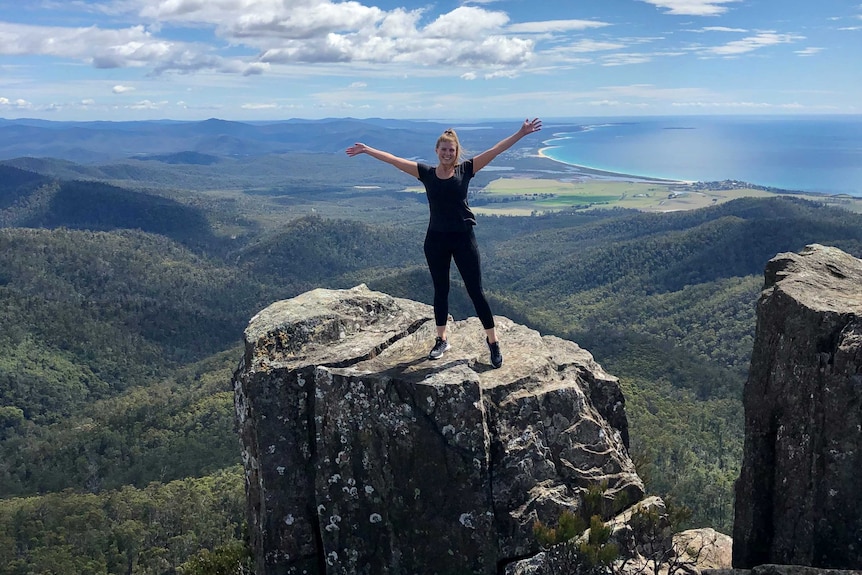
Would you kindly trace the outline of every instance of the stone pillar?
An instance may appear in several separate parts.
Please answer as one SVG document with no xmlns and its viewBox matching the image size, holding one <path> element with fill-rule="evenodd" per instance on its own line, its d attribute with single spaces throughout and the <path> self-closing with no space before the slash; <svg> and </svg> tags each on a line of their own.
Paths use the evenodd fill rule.
<svg viewBox="0 0 862 575">
<path fill-rule="evenodd" d="M 733 562 L 735 568 L 749 568 L 766 563 L 789 564 L 848 570 L 862 566 L 862 399 L 862 261 L 834 248 L 812 244 L 799 254 L 781 253 L 766 265 L 765 286 L 758 304 L 756 335 L 748 380 L 744 389 L 745 443 L 741 474 L 736 486 Z"/>
</svg>

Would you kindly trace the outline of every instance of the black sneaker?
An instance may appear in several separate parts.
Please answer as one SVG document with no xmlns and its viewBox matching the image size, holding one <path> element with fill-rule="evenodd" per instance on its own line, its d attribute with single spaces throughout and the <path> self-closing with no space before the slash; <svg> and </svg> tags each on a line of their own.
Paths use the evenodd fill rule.
<svg viewBox="0 0 862 575">
<path fill-rule="evenodd" d="M 441 338 L 442 337 L 437 337 L 434 346 L 430 352 L 429 351 L 428 359 L 437 359 L 441 357 L 451 347 L 448 341 Z"/>
<path fill-rule="evenodd" d="M 503 357 L 499 345 L 499 341 L 492 343 L 486 338 L 486 342 L 488 345 L 490 352 L 490 357 L 491 363 L 494 368 L 500 368 L 503 363 Z"/>
</svg>

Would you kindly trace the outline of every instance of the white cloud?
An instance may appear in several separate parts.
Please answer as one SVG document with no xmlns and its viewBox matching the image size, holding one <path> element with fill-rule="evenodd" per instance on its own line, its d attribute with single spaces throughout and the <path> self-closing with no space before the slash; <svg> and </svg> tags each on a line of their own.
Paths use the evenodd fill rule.
<svg viewBox="0 0 862 575">
<path fill-rule="evenodd" d="M 651 54 L 639 53 L 620 53 L 606 56 L 602 60 L 602 65 L 608 67 L 628 65 L 648 63 L 653 59 Z"/>
<path fill-rule="evenodd" d="M 616 42 L 600 41 L 588 39 L 584 39 L 572 43 L 558 46 L 546 51 L 541 54 L 547 58 L 547 62 L 551 63 L 571 65 L 572 64 L 586 64 L 591 62 L 590 58 L 583 56 L 591 53 L 622 49 L 627 47 L 625 44 Z"/>
<path fill-rule="evenodd" d="M 162 55 L 171 49 L 170 43 L 154 39 L 140 26 L 117 30 L 105 30 L 94 27 L 80 28 L 46 27 L 0 22 L 0 55 L 42 55 L 80 59 L 102 60 L 106 67 L 111 67 L 109 61 L 123 61 L 128 65 L 146 62 L 156 55 Z"/>
<path fill-rule="evenodd" d="M 584 53 L 620 49 L 625 47 L 624 44 L 613 42 L 607 42 L 584 39 L 569 45 L 564 48 L 565 51 L 580 53 Z"/>
<path fill-rule="evenodd" d="M 131 105 L 130 104 L 129 108 L 135 110 L 157 110 L 163 107 L 169 103 L 166 101 L 155 102 L 148 100 L 144 100 Z"/>
<path fill-rule="evenodd" d="M 157 73 L 171 70 L 186 72 L 206 69 L 227 72 L 247 73 L 251 66 L 238 60 L 227 60 L 211 53 L 212 49 L 208 47 L 160 39 L 155 37 L 141 25 L 120 29 L 105 29 L 96 27 L 76 28 L 37 26 L 0 22 L 0 55 L 36 55 L 75 59 L 87 62 L 98 68 L 109 68 L 144 67 L 153 68 Z"/>
<path fill-rule="evenodd" d="M 112 88 L 112 92 L 115 94 L 121 94 L 133 91 L 136 89 L 133 87 L 121 85 L 116 85 Z"/>
<path fill-rule="evenodd" d="M 270 65 L 262 62 L 253 62 L 249 64 L 235 59 L 232 64 L 224 69 L 227 71 L 241 71 L 244 76 L 259 75 L 270 69 Z"/>
<path fill-rule="evenodd" d="M 441 49 L 441 40 L 437 38 L 358 38 L 331 34 L 325 38 L 312 41 L 283 43 L 282 47 L 267 50 L 259 57 L 261 61 L 272 64 L 303 63 L 342 63 L 351 62 L 382 63 L 395 63 L 425 67 L 438 65 L 473 66 L 485 67 L 522 65 L 532 57 L 533 41 L 496 35 L 461 40 L 454 39 L 445 42 L 445 49 Z"/>
<path fill-rule="evenodd" d="M 747 33 L 748 31 L 747 29 L 739 28 L 734 28 L 718 26 L 714 26 L 710 27 L 704 27 L 699 30 L 695 30 L 695 32 L 728 32 Z"/>
<path fill-rule="evenodd" d="M 501 70 L 489 73 L 484 76 L 486 80 L 490 80 L 498 78 L 514 78 L 518 76 L 517 71 L 513 70 Z"/>
<path fill-rule="evenodd" d="M 476 71 L 477 77 L 512 76 L 536 59 L 537 42 L 554 41 L 557 35 L 611 26 L 603 21 L 572 19 L 511 23 L 507 12 L 488 9 L 492 2 L 466 2 L 448 12 L 430 18 L 428 8 L 397 8 L 386 10 L 354 1 L 312 0 L 115 0 L 103 5 L 87 5 L 81 9 L 130 17 L 143 24 L 124 28 L 36 26 L 0 22 L 0 55 L 37 55 L 82 61 L 100 69 L 125 68 L 149 69 L 156 75 L 170 72 L 184 74 L 211 71 L 248 76 L 263 74 L 278 65 L 281 72 L 293 65 L 303 66 L 303 74 L 314 73 L 307 64 L 341 66 L 348 63 L 390 66 L 390 72 L 398 68 L 402 74 L 462 75 L 465 68 Z M 583 39 L 562 52 L 548 51 L 549 56 L 621 49 L 624 44 Z M 160 31 L 194 29 L 199 42 L 179 42 L 180 35 L 163 36 Z M 133 88 L 118 85 L 113 92 L 120 95 Z M 208 33 L 215 34 L 214 41 L 205 40 Z"/>
<path fill-rule="evenodd" d="M 462 6 L 446 14 L 440 16 L 423 30 L 423 36 L 432 38 L 445 39 L 473 39 L 489 31 L 497 31 L 509 21 L 508 16 L 502 12 L 493 12 L 478 8 Z"/>
<path fill-rule="evenodd" d="M 367 7 L 357 2 L 344 2 L 334 3 L 329 0 L 294 0 L 287 2 L 280 0 L 160 0 L 153 2 L 139 0 L 141 6 L 140 17 L 163 23 L 206 25 L 215 27 L 221 35 L 240 41 L 256 42 L 262 39 L 286 38 L 296 40 L 318 38 L 329 33 L 372 29 L 388 15 L 377 7 Z M 394 17 L 417 18 L 398 9 L 393 11 Z"/>
<path fill-rule="evenodd" d="M 31 109 L 33 106 L 29 101 L 22 99 L 11 100 L 4 97 L 0 97 L 0 106 L 5 107 L 20 109 Z"/>
<path fill-rule="evenodd" d="M 741 0 L 640 0 L 654 5 L 659 8 L 666 8 L 668 14 L 677 15 L 711 16 L 722 14 L 729 9 L 724 4 L 740 1 Z"/>
<path fill-rule="evenodd" d="M 825 49 L 821 47 L 809 47 L 804 49 L 793 52 L 801 56 L 811 56 L 821 52 Z"/>
<path fill-rule="evenodd" d="M 363 89 L 367 87 L 367 82 L 358 81 L 352 83 L 347 87 L 350 89 Z"/>
<path fill-rule="evenodd" d="M 723 56 L 736 56 L 766 47 L 782 44 L 791 43 L 804 39 L 804 37 L 790 34 L 780 34 L 770 31 L 766 31 L 753 36 L 730 42 L 721 46 L 717 46 L 705 49 L 703 52 L 710 55 Z"/>
<path fill-rule="evenodd" d="M 254 50 L 247 56 L 265 64 L 386 63 L 423 66 L 448 65 L 466 65 L 491 68 L 522 65 L 530 60 L 534 46 L 533 41 L 514 36 L 527 30 L 560 31 L 602 26 L 607 24 L 576 20 L 530 23 L 523 29 L 505 29 L 510 19 L 505 12 L 488 10 L 482 7 L 463 5 L 428 22 L 422 22 L 427 10 L 398 8 L 388 11 L 354 2 L 333 2 L 329 0 L 219 0 L 163 0 L 147 3 L 142 2 L 140 17 L 179 26 L 209 27 L 234 46 Z M 174 58 L 172 69 L 185 70 L 206 66 L 206 59 L 180 57 Z"/>
<path fill-rule="evenodd" d="M 417 10 L 409 12 L 399 8 L 385 15 L 380 22 L 379 27 L 379 34 L 384 37 L 405 37 L 414 36 L 422 13 Z"/>
<path fill-rule="evenodd" d="M 246 103 L 241 106 L 242 109 L 253 110 L 262 110 L 275 109 L 279 106 L 273 103 Z"/>
<path fill-rule="evenodd" d="M 610 24 L 605 22 L 585 20 L 550 20 L 548 21 L 539 21 L 519 23 L 513 24 L 507 27 L 507 30 L 514 33 L 544 33 L 578 31 L 609 26 Z"/>
<path fill-rule="evenodd" d="M 675 102 L 671 104 L 675 108 L 712 108 L 741 109 L 767 109 L 790 110 L 798 110 L 808 108 L 825 109 L 830 107 L 812 106 L 804 106 L 796 102 L 779 104 L 767 102 L 732 101 L 728 102 L 712 102 L 695 101 L 691 102 Z"/>
<path fill-rule="evenodd" d="M 593 107 L 616 108 L 622 107 L 627 108 L 642 108 L 640 109 L 648 108 L 650 105 L 646 103 L 623 102 L 615 100 L 598 100 L 587 102 L 587 105 Z"/>
<path fill-rule="evenodd" d="M 204 18 L 204 22 L 218 25 L 229 36 L 237 39 L 254 37 L 269 38 L 309 39 L 343 31 L 371 30 L 378 22 L 384 19 L 385 12 L 375 7 L 367 7 L 355 2 L 347 2 L 336 4 L 325 2 L 277 2 L 249 2 L 253 5 L 262 4 L 266 5 L 262 10 L 253 9 L 245 10 L 235 5 L 232 10 L 214 19 Z M 399 10 L 394 17 L 411 19 L 417 17 Z"/>
</svg>

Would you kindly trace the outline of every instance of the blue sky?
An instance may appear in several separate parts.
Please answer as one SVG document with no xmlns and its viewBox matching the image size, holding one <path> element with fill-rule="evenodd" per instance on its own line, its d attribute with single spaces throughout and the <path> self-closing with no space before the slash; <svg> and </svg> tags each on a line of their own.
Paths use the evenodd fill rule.
<svg viewBox="0 0 862 575">
<path fill-rule="evenodd" d="M 0 0 L 0 117 L 69 120 L 197 119 L 262 120 L 330 117 L 440 119 L 474 119 L 701 114 L 862 114 L 862 0 L 492 0 L 412 2 L 392 0 L 338 2 L 329 0 Z"/>
</svg>

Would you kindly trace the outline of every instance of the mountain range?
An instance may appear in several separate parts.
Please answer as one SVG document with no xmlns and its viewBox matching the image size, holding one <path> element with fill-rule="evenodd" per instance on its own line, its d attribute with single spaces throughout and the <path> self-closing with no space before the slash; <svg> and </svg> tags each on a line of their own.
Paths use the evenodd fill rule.
<svg viewBox="0 0 862 575">
<path fill-rule="evenodd" d="M 299 120 L 265 123 L 248 123 L 213 119 L 197 122 L 149 121 L 115 122 L 56 122 L 23 119 L 17 120 L 0 119 L 0 160 L 25 156 L 57 158 L 82 163 L 106 162 L 124 158 L 172 160 L 172 154 L 185 154 L 186 163 L 212 162 L 207 156 L 244 157 L 295 152 L 316 153 L 330 153 L 343 150 L 356 141 L 375 142 L 378 146 L 385 142 L 397 142 L 401 153 L 410 155 L 427 154 L 433 147 L 434 139 L 450 125 L 433 122 L 382 120 L 331 119 L 311 121 Z M 515 129 L 508 123 L 501 127 L 491 122 L 470 127 L 480 133 L 478 140 L 483 143 L 497 137 L 497 141 Z"/>
</svg>

